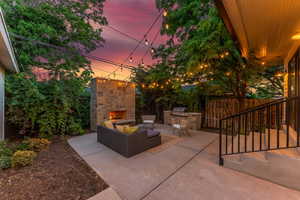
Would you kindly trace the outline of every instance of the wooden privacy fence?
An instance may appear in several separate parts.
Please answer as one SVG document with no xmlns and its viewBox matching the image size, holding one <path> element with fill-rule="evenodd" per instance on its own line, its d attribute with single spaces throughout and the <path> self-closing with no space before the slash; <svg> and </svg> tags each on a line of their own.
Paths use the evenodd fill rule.
<svg viewBox="0 0 300 200">
<path fill-rule="evenodd" d="M 227 98 L 225 99 L 220 99 L 210 100 L 206 103 L 205 108 L 203 125 L 201 125 L 205 128 L 219 128 L 219 120 L 225 117 L 235 114 L 239 112 L 239 101 L 235 98 Z M 244 99 L 244 110 L 272 101 L 272 99 Z"/>
</svg>

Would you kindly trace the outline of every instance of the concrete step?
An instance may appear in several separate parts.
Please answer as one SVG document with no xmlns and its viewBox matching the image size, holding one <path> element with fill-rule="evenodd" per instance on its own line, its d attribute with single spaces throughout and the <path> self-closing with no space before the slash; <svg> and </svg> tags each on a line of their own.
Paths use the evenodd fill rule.
<svg viewBox="0 0 300 200">
<path fill-rule="evenodd" d="M 267 162 L 266 153 L 265 151 L 261 152 L 256 152 L 241 154 L 241 161 L 243 161 L 247 159 L 252 159 L 261 161 L 266 162 Z"/>
<path fill-rule="evenodd" d="M 289 148 L 291 149 L 271 150 L 273 151 L 260 152 L 241 154 L 234 155 L 234 159 L 232 156 L 224 156 L 224 166 L 229 168 L 261 178 L 293 189 L 300 190 L 300 154 L 296 148 Z"/>
<path fill-rule="evenodd" d="M 226 156 L 224 156 L 224 167 L 225 167 L 241 172 L 255 176 L 260 177 L 262 177 L 265 171 L 267 170 L 268 166 L 268 160 L 266 160 L 264 155 L 258 155 L 263 152 L 258 152 L 260 153 L 250 153 L 234 155 L 236 157 L 232 159 L 232 155 Z"/>
</svg>

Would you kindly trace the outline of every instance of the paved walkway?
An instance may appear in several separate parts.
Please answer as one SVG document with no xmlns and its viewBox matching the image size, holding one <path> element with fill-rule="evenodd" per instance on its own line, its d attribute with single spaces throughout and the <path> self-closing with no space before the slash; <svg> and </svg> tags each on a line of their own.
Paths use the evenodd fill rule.
<svg viewBox="0 0 300 200">
<path fill-rule="evenodd" d="M 217 140 L 218 136 L 214 134 L 203 132 L 196 132 L 191 138 L 187 137 L 180 142 L 169 147 L 163 151 L 154 153 L 146 152 L 140 154 L 129 159 L 125 158 L 104 146 L 96 142 L 96 134 L 90 134 L 73 138 L 69 140 L 70 144 L 87 163 L 109 184 L 111 189 L 117 193 L 124 200 L 138 200 L 142 199 L 151 200 L 181 200 L 185 199 L 190 200 L 242 200 L 246 199 L 257 200 L 300 200 L 300 192 L 288 189 L 278 185 L 247 175 L 228 169 L 217 166 L 217 154 L 218 145 Z M 105 199 L 95 196 L 92 200 Z"/>
</svg>

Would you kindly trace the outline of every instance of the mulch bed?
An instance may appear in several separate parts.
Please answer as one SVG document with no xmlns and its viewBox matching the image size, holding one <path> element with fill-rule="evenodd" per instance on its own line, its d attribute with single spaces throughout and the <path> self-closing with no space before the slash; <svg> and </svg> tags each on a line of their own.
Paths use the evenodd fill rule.
<svg viewBox="0 0 300 200">
<path fill-rule="evenodd" d="M 106 183 L 91 169 L 85 163 L 73 150 L 67 143 L 66 139 L 57 138 L 52 141 L 52 143 L 48 149 L 40 152 L 37 158 L 32 166 L 30 166 L 18 169 L 11 169 L 0 171 L 0 199 L 7 200 L 85 200 L 102 191 L 107 188 Z"/>
</svg>

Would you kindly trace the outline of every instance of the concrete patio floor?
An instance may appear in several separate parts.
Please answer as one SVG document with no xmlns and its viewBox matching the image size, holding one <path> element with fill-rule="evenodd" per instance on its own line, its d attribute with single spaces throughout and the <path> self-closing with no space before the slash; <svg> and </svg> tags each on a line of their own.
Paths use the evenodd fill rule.
<svg viewBox="0 0 300 200">
<path fill-rule="evenodd" d="M 121 200 L 138 200 L 142 199 L 153 200 L 181 200 L 185 199 L 190 200 L 218 200 L 223 199 L 234 200 L 249 199 L 258 200 L 262 199 L 266 200 L 270 199 L 287 200 L 300 200 L 300 192 L 296 191 L 244 174 L 218 166 L 217 162 L 218 140 L 218 135 L 205 132 L 198 131 L 193 133 L 193 137 L 188 137 L 160 152 L 145 152 L 128 159 L 124 157 L 104 146 L 96 142 L 96 135 L 95 133 L 77 137 L 70 139 L 69 143 L 80 156 L 105 180 L 112 190 L 118 194 Z M 96 196 L 92 200 L 104 199 Z M 114 199 L 117 199 L 114 193 Z"/>
</svg>

